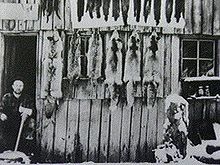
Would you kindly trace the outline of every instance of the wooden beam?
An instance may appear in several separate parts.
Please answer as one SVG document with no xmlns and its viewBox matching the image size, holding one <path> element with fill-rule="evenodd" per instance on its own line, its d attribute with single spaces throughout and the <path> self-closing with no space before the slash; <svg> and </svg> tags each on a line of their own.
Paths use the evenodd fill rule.
<svg viewBox="0 0 220 165">
<path fill-rule="evenodd" d="M 192 14 L 193 4 L 193 0 L 185 0 L 185 19 L 186 23 L 185 28 L 185 33 L 188 34 L 192 34 L 192 30 L 193 26 L 192 21 Z"/>
<path fill-rule="evenodd" d="M 0 62 L 1 60 L 0 65 L 0 98 L 2 98 L 3 94 L 3 87 L 2 89 L 3 82 L 3 78 L 4 74 L 3 76 L 4 72 L 4 56 L 5 52 L 4 43 L 4 37 L 2 33 L 0 33 Z"/>
<path fill-rule="evenodd" d="M 220 35 L 220 1 L 218 0 L 214 0 L 214 21 L 213 34 L 216 35 Z"/>
<path fill-rule="evenodd" d="M 203 10 L 202 15 L 203 20 L 202 25 L 202 30 L 203 30 L 202 32 L 203 34 L 212 35 L 213 25 L 213 1 L 209 0 L 202 0 L 202 6 Z"/>
</svg>

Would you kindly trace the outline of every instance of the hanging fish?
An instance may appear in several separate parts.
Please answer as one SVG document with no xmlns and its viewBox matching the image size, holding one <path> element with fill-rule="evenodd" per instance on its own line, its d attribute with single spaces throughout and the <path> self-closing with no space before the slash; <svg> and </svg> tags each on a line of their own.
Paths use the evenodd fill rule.
<svg viewBox="0 0 220 165">
<path fill-rule="evenodd" d="M 80 76 L 81 72 L 80 55 L 81 57 L 81 42 L 80 42 L 81 40 L 79 35 L 75 33 L 72 37 L 70 43 L 70 49 L 68 53 L 68 72 L 67 76 L 70 80 L 75 79 Z"/>
<path fill-rule="evenodd" d="M 175 17 L 177 20 L 177 22 L 179 22 L 181 15 L 182 12 L 184 16 L 184 12 L 185 4 L 184 0 L 175 0 L 176 4 L 175 2 Z"/>
<path fill-rule="evenodd" d="M 158 25 L 160 21 L 161 15 L 161 0 L 154 0 L 154 17 L 156 21 L 156 25 Z"/>
<path fill-rule="evenodd" d="M 120 0 L 113 0 L 112 5 L 112 16 L 113 16 L 115 21 L 117 21 L 118 17 L 119 19 L 120 13 Z"/>
<path fill-rule="evenodd" d="M 84 0 L 77 0 L 77 10 L 78 22 L 80 22 L 82 18 L 82 17 L 84 14 L 84 7 L 85 3 Z"/>
<path fill-rule="evenodd" d="M 90 18 L 94 18 L 93 13 L 93 12 L 95 8 L 95 0 L 89 0 L 87 1 L 86 12 L 88 11 L 89 12 Z"/>
<path fill-rule="evenodd" d="M 127 87 L 127 97 L 128 107 L 130 107 L 132 106 L 134 102 L 133 89 L 133 84 L 138 81 L 141 81 L 140 72 L 141 59 L 140 44 L 140 39 L 138 33 L 135 31 L 133 31 L 132 34 L 129 39 L 128 44 L 128 49 L 126 54 L 125 67 L 124 78 L 124 82 L 128 82 Z"/>
<path fill-rule="evenodd" d="M 110 4 L 111 0 L 103 0 L 103 13 L 105 21 L 108 21 L 108 19 Z"/>
<path fill-rule="evenodd" d="M 173 0 L 166 0 L 166 19 L 169 24 L 171 22 L 171 18 L 173 10 Z"/>
<path fill-rule="evenodd" d="M 133 0 L 134 6 L 134 17 L 136 17 L 136 21 L 139 22 L 140 21 L 140 17 L 141 5 L 141 0 Z"/>
<path fill-rule="evenodd" d="M 54 0 L 54 10 L 58 18 L 61 20 L 61 18 L 59 14 L 59 10 L 60 0 Z"/>
<path fill-rule="evenodd" d="M 151 10 L 151 0 L 145 0 L 144 3 L 144 13 L 143 14 L 145 23 L 146 23 Z"/>
<path fill-rule="evenodd" d="M 121 0 L 121 7 L 123 19 L 124 24 L 127 25 L 128 12 L 129 8 L 129 0 Z"/>
<path fill-rule="evenodd" d="M 93 79 L 97 79 L 101 77 L 102 61 L 102 57 L 103 51 L 102 47 L 103 45 L 101 36 L 99 32 L 95 31 L 92 35 L 90 39 L 89 40 L 88 60 L 88 72 L 89 76 Z"/>
<path fill-rule="evenodd" d="M 95 0 L 95 7 L 97 18 L 100 18 L 101 16 L 100 9 L 102 5 L 102 0 Z"/>
</svg>

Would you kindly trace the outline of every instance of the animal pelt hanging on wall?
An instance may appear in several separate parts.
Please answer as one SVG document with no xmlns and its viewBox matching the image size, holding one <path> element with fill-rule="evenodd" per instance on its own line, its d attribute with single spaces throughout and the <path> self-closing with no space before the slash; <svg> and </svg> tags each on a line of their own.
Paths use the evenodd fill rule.
<svg viewBox="0 0 220 165">
<path fill-rule="evenodd" d="M 136 21 L 139 22 L 140 20 L 141 4 L 141 0 L 133 0 L 134 2 L 134 17 L 136 17 Z"/>
<path fill-rule="evenodd" d="M 161 15 L 161 0 L 154 0 L 154 17 L 156 21 L 156 25 L 158 25 L 160 21 Z"/>
<path fill-rule="evenodd" d="M 121 6 L 122 14 L 124 25 L 127 25 L 128 12 L 129 8 L 129 0 L 121 0 Z"/>
<path fill-rule="evenodd" d="M 44 98 L 48 96 L 51 96 L 58 99 L 63 97 L 62 96 L 61 86 L 62 81 L 63 61 L 62 55 L 63 45 L 62 40 L 58 32 L 56 31 L 52 31 L 54 32 L 47 32 L 50 34 L 46 34 L 45 44 L 45 48 L 46 50 L 44 55 L 43 64 L 42 62 L 43 67 L 42 80 L 42 85 L 41 96 Z"/>
<path fill-rule="evenodd" d="M 140 72 L 141 55 L 140 48 L 140 39 L 138 33 L 135 31 L 133 31 L 132 34 L 129 39 L 128 44 L 128 49 L 126 55 L 125 65 L 124 78 L 124 82 L 128 82 L 127 87 L 127 98 L 128 106 L 130 107 L 132 106 L 134 102 L 133 89 L 133 84 L 138 81 L 141 81 Z"/>
<path fill-rule="evenodd" d="M 114 20 L 117 21 L 120 15 L 120 0 L 111 0 L 113 1 L 112 4 L 112 17 L 114 17 Z"/>
<path fill-rule="evenodd" d="M 151 0 L 145 0 L 144 3 L 144 9 L 143 14 L 145 23 L 146 23 L 151 10 L 151 4 L 152 4 Z"/>
<path fill-rule="evenodd" d="M 76 79 L 80 77 L 81 75 L 81 65 L 80 61 L 81 53 L 81 40 L 79 35 L 78 32 L 75 32 L 72 37 L 70 43 L 70 49 L 68 53 L 68 72 L 67 76 L 71 81 Z"/>
<path fill-rule="evenodd" d="M 147 98 L 146 103 L 153 99 L 152 106 L 155 103 L 159 86 L 161 82 L 160 66 L 159 59 L 159 58 L 156 53 L 158 49 L 158 45 L 157 45 L 159 38 L 156 33 L 157 32 L 153 32 L 149 38 L 148 43 L 146 44 L 148 44 L 146 53 L 144 57 L 143 79 L 143 84 L 145 87 L 145 98 Z"/>
<path fill-rule="evenodd" d="M 166 20 L 169 24 L 171 22 L 171 18 L 173 10 L 173 0 L 166 0 Z"/>
<path fill-rule="evenodd" d="M 90 39 L 89 40 L 88 60 L 88 75 L 93 79 L 97 79 L 101 77 L 102 62 L 103 48 L 103 44 L 102 39 L 100 33 L 96 30 L 95 30 L 92 35 Z"/>
<path fill-rule="evenodd" d="M 84 7 L 85 3 L 84 0 L 77 0 L 77 13 L 78 21 L 80 22 L 82 18 L 82 17 L 84 14 Z"/>
<path fill-rule="evenodd" d="M 106 67 L 105 74 L 106 78 L 105 80 L 105 84 L 108 84 L 108 89 L 110 94 L 111 102 L 110 109 L 115 109 L 116 105 L 118 102 L 116 101 L 118 97 L 117 90 L 117 85 L 122 85 L 122 48 L 123 46 L 121 38 L 119 36 L 118 32 L 115 30 L 112 35 L 109 42 L 108 46 L 108 50 L 106 56 Z"/>
<path fill-rule="evenodd" d="M 183 16 L 184 16 L 185 1 L 183 0 L 175 0 L 175 17 L 177 21 L 178 22 L 179 22 L 181 15 L 182 12 Z"/>
<path fill-rule="evenodd" d="M 108 21 L 108 19 L 110 4 L 111 0 L 103 0 L 103 13 L 105 21 Z"/>
<path fill-rule="evenodd" d="M 55 12 L 58 18 L 61 19 L 60 15 L 59 14 L 59 10 L 60 0 L 41 0 L 41 7 L 44 17 L 46 14 L 47 18 L 47 22 L 49 21 L 49 17 L 51 16 L 53 12 Z"/>
</svg>

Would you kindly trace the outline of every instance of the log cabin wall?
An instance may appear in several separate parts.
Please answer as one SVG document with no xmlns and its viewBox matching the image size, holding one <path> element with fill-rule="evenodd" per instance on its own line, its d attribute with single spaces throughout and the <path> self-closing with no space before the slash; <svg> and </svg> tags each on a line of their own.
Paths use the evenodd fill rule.
<svg viewBox="0 0 220 165">
<path fill-rule="evenodd" d="M 47 32 L 59 29 L 62 33 L 63 47 L 68 48 L 66 41 L 67 36 L 72 34 L 74 30 L 72 27 L 70 9 L 70 1 L 66 0 L 59 3 L 59 16 L 53 13 L 47 17 L 47 15 L 40 12 L 38 20 L 10 20 L 0 19 L 0 41 L 0 52 L 4 52 L 4 34 L 17 33 L 38 33 L 37 58 L 37 94 L 36 98 L 37 114 L 37 138 L 38 144 L 41 148 L 41 160 L 48 162 L 81 162 L 86 161 L 103 162 L 154 161 L 152 149 L 162 142 L 162 133 L 164 117 L 164 100 L 170 93 L 178 90 L 179 78 L 180 38 L 185 35 L 197 35 L 201 37 L 208 35 L 220 36 L 220 23 L 219 19 L 220 13 L 220 7 L 219 0 L 215 0 L 211 1 L 207 0 L 185 0 L 185 17 L 186 25 L 185 29 L 177 29 L 167 30 L 166 28 L 154 27 L 140 27 L 136 26 L 116 27 L 125 42 L 124 45 L 127 45 L 128 36 L 131 34 L 131 30 L 138 29 L 142 40 L 141 53 L 143 59 L 145 48 L 144 42 L 149 36 L 153 30 L 157 31 L 160 37 L 158 45 L 159 49 L 157 53 L 160 59 L 160 69 L 162 78 L 161 83 L 162 89 L 160 95 L 156 100 L 156 104 L 152 107 L 144 104 L 142 90 L 142 86 L 138 85 L 135 95 L 135 101 L 132 109 L 127 109 L 126 104 L 121 104 L 116 111 L 109 111 L 109 100 L 105 95 L 105 87 L 102 83 L 95 87 L 90 84 L 88 80 L 81 80 L 81 84 L 74 88 L 70 87 L 63 89 L 64 97 L 52 115 L 50 119 L 46 118 L 44 100 L 41 96 L 40 92 L 42 85 L 42 63 L 45 53 L 45 37 Z M 39 4 L 39 10 L 41 10 L 40 0 L 21 1 L 15 0 L 0 0 L 0 2 L 11 3 L 30 3 Z M 99 28 L 103 33 L 103 39 L 106 45 L 114 27 L 109 28 Z M 2 63 L 0 63 L 0 74 L 3 69 Z M 79 29 L 82 31 L 90 31 L 87 29 Z M 62 56 L 66 56 L 65 51 Z"/>
</svg>

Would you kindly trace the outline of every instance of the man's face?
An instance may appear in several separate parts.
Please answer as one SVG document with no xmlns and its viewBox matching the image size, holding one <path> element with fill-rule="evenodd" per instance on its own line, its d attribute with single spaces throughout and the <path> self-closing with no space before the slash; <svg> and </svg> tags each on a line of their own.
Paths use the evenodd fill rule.
<svg viewBox="0 0 220 165">
<path fill-rule="evenodd" d="M 13 90 L 16 94 L 21 94 L 23 90 L 24 86 L 24 83 L 20 80 L 15 80 L 12 86 Z"/>
</svg>

